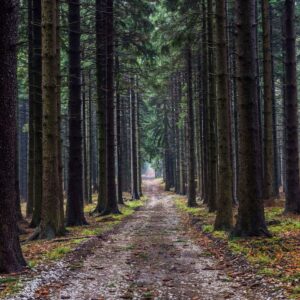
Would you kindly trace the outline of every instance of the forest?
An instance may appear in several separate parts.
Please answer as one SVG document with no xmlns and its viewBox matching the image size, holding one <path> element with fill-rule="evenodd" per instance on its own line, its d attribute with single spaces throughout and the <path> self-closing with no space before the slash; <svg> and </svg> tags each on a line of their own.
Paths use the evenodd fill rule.
<svg viewBox="0 0 300 300">
<path fill-rule="evenodd" d="M 300 43 L 300 2 L 296 0 L 22 0 L 2 0 L 0 14 L 0 299 L 205 299 L 300 299 L 300 234 L 299 117 L 298 98 Z"/>
</svg>

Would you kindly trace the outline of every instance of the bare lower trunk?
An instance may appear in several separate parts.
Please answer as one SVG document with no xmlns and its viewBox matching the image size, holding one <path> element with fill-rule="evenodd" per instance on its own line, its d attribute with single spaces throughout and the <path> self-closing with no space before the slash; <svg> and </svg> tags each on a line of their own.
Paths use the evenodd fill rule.
<svg viewBox="0 0 300 300">
<path fill-rule="evenodd" d="M 269 0 L 262 0 L 263 24 L 263 55 L 264 59 L 263 66 L 264 88 L 264 149 L 264 161 L 263 194 L 264 199 L 268 199 L 275 196 L 274 179 L 275 172 L 274 171 L 274 158 L 273 135 L 273 116 L 272 112 L 273 104 L 273 90 L 272 67 L 271 38 L 270 29 L 270 9 Z"/>
<path fill-rule="evenodd" d="M 57 24 L 58 26 L 57 13 L 58 8 L 56 1 L 46 0 L 42 2 L 42 48 L 43 66 L 42 71 L 43 101 L 43 195 L 41 221 L 39 231 L 39 237 L 49 239 L 61 234 L 61 189 L 59 171 L 59 148 L 58 135 L 59 129 L 58 122 L 59 120 L 58 115 L 57 82 L 58 78 L 57 45 Z"/>
<path fill-rule="evenodd" d="M 218 172 L 218 183 L 217 214 L 215 222 L 215 229 L 220 230 L 230 230 L 233 224 L 232 205 L 233 201 L 232 192 L 232 175 L 231 152 L 231 128 L 229 88 L 228 61 L 228 57 L 226 45 L 226 4 L 224 0 L 218 0 L 216 3 L 216 37 L 217 45 L 216 49 L 217 63 L 217 80 L 218 126 L 218 153 L 219 157 Z"/>
<path fill-rule="evenodd" d="M 188 155 L 188 207 L 196 207 L 196 193 L 195 170 L 195 154 L 194 131 L 194 105 L 193 101 L 192 78 L 192 54 L 190 46 L 187 46 L 186 52 L 187 72 L 187 85 L 188 91 L 187 95 L 188 99 L 187 128 Z"/>
<path fill-rule="evenodd" d="M 84 216 L 83 185 L 83 168 L 82 145 L 82 132 L 81 111 L 82 107 L 81 90 L 81 70 L 80 39 L 80 0 L 72 0 L 69 4 L 69 156 L 68 169 L 69 173 L 68 182 L 67 220 L 67 226 L 76 226 L 88 224 L 87 223 Z"/>
<path fill-rule="evenodd" d="M 239 117 L 239 179 L 238 192 L 239 200 L 238 219 L 233 234 L 237 236 L 254 236 L 269 235 L 265 222 L 263 202 L 260 196 L 260 184 L 259 180 L 261 172 L 260 153 L 257 103 L 258 99 L 257 95 L 256 64 L 256 51 L 255 40 L 256 30 L 255 7 L 255 0 L 236 0 L 237 25 L 237 51 L 238 55 L 237 66 L 238 109 Z"/>
<path fill-rule="evenodd" d="M 285 0 L 285 49 L 286 53 L 285 70 L 285 75 L 286 85 L 284 102 L 285 124 L 285 139 L 286 183 L 286 202 L 285 211 L 287 212 L 300 213 L 300 194 L 299 171 L 298 126 L 298 113 L 297 90 L 296 52 L 295 12 L 295 0 Z"/>
<path fill-rule="evenodd" d="M 1 190 L 0 204 L 1 208 L 0 213 L 0 273 L 17 272 L 21 270 L 25 265 L 20 246 L 18 234 L 15 196 L 16 198 L 15 184 L 17 175 L 15 170 L 16 152 L 16 113 L 17 91 L 17 52 L 16 47 L 17 43 L 18 21 L 18 13 L 19 8 L 18 1 L 8 1 L 6 0 L 1 2 L 0 19 L 0 53 L 2 61 L 0 68 L 0 154 L 1 158 L 0 163 L 0 192 Z"/>
</svg>

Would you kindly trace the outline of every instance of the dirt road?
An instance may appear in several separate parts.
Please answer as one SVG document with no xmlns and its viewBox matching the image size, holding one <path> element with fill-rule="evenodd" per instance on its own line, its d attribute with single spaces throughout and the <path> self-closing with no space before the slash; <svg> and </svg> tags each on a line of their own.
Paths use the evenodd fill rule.
<svg viewBox="0 0 300 300">
<path fill-rule="evenodd" d="M 83 259 L 78 258 L 77 264 L 81 267 L 73 269 L 65 265 L 61 265 L 58 270 L 54 270 L 48 281 L 53 283 L 58 282 L 57 286 L 53 284 L 52 292 L 48 299 L 158 299 L 210 299 L 214 300 L 223 299 L 278 299 L 263 295 L 257 290 L 253 290 L 230 279 L 226 274 L 226 270 L 216 270 L 217 261 L 191 239 L 185 231 L 184 225 L 180 221 L 180 217 L 175 207 L 172 195 L 165 194 L 160 187 L 159 182 L 155 180 L 147 180 L 145 184 L 145 192 L 149 199 L 146 205 L 113 234 L 109 236 L 104 240 L 99 240 L 94 248 L 92 253 Z M 22 297 L 13 299 L 36 299 L 29 294 L 35 291 L 29 286 L 24 290 Z M 34 288 L 38 288 L 41 283 L 47 284 L 47 278 L 35 284 Z"/>
</svg>

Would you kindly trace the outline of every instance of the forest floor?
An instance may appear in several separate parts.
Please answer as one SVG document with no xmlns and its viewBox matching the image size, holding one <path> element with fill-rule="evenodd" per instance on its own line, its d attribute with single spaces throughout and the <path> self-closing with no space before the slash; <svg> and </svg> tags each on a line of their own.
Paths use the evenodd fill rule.
<svg viewBox="0 0 300 300">
<path fill-rule="evenodd" d="M 212 234 L 210 225 L 204 224 L 212 215 L 202 212 L 202 208 L 191 210 L 185 209 L 183 204 L 184 198 L 173 194 L 164 192 L 160 180 L 146 180 L 144 189 L 147 200 L 143 206 L 139 203 L 137 211 L 125 218 L 110 230 L 99 232 L 96 237 L 87 237 L 74 249 L 64 256 L 51 264 L 43 264 L 34 271 L 21 275 L 19 292 L 7 299 L 92 299 L 96 300 L 107 299 L 210 299 L 214 300 L 223 299 L 289 299 L 290 296 L 286 294 L 285 283 L 259 271 L 256 266 L 249 261 L 245 253 L 246 245 L 240 246 L 240 241 L 233 241 L 225 240 L 225 235 L 220 233 Z"/>
</svg>

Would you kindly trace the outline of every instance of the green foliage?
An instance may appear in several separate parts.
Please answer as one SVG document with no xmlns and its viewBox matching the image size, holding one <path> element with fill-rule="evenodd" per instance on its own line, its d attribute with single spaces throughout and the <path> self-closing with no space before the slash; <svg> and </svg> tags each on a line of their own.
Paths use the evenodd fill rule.
<svg viewBox="0 0 300 300">
<path fill-rule="evenodd" d="M 202 231 L 205 233 L 211 233 L 215 230 L 214 229 L 212 225 L 203 225 L 202 227 Z"/>
<path fill-rule="evenodd" d="M 56 248 L 53 250 L 49 252 L 48 252 L 46 256 L 51 260 L 57 260 L 61 258 L 66 254 L 70 252 L 71 252 L 71 248 L 67 246 L 62 246 L 64 247 L 60 247 Z"/>
<path fill-rule="evenodd" d="M 14 282 L 18 281 L 18 278 L 14 277 L 3 277 L 5 278 L 0 278 L 0 285 L 3 284 Z"/>
</svg>

